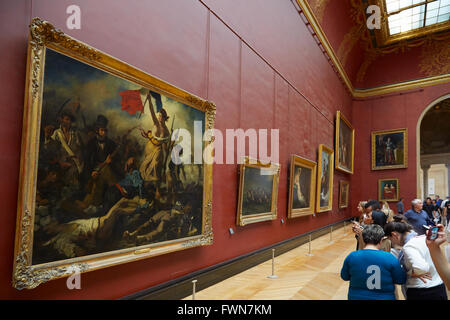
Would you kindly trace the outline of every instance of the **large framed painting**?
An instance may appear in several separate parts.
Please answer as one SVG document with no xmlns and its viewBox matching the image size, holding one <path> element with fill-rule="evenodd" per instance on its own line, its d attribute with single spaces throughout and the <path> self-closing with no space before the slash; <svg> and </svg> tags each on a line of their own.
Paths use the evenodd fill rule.
<svg viewBox="0 0 450 320">
<path fill-rule="evenodd" d="M 334 160 L 334 150 L 322 144 L 320 144 L 318 154 L 317 186 L 316 195 L 316 212 L 323 212 L 332 210 L 333 190 Z"/>
<path fill-rule="evenodd" d="M 271 163 L 264 164 L 257 160 L 246 157 L 240 167 L 240 172 L 239 195 L 237 213 L 237 225 L 242 226 L 263 221 L 274 220 L 277 218 L 277 206 L 280 165 Z"/>
<path fill-rule="evenodd" d="M 340 111 L 337 111 L 336 122 L 336 136 L 335 169 L 348 173 L 353 174 L 354 160 L 354 150 L 355 130 L 351 124 L 343 115 Z"/>
<path fill-rule="evenodd" d="M 180 128 L 184 129 L 183 141 L 186 134 L 213 129 L 215 116 L 215 105 L 141 71 L 132 66 L 68 36 L 56 29 L 48 22 L 35 18 L 30 25 L 21 157 L 21 165 L 13 277 L 13 286 L 18 289 L 33 288 L 46 281 L 193 247 L 211 244 L 213 240 L 212 223 L 212 164 L 191 164 L 190 159 L 193 149 L 182 144 Z M 205 141 L 199 144 L 207 156 L 211 141 Z"/>
<path fill-rule="evenodd" d="M 315 195 L 316 189 L 315 191 L 316 171 L 317 163 L 313 161 L 292 154 L 291 159 L 290 172 L 289 195 L 288 218 L 293 218 L 310 215 L 314 214 Z"/>
<path fill-rule="evenodd" d="M 378 182 L 378 197 L 379 201 L 398 201 L 399 199 L 399 180 L 395 178 L 391 179 L 380 179 Z"/>
<path fill-rule="evenodd" d="M 408 164 L 408 133 L 406 128 L 402 129 L 383 131 L 378 131 L 372 132 L 371 136 L 372 158 L 372 170 L 407 168 Z"/>
<path fill-rule="evenodd" d="M 349 181 L 341 180 L 339 184 L 339 208 L 341 209 L 346 208 L 348 207 L 349 197 Z"/>
</svg>

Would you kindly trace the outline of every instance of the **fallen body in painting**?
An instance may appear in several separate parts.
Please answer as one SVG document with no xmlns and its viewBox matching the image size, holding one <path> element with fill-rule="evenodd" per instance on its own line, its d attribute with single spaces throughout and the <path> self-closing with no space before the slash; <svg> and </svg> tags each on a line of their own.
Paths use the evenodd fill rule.
<svg viewBox="0 0 450 320">
<path fill-rule="evenodd" d="M 45 243 L 44 246 L 51 246 L 65 256 L 72 258 L 78 256 L 86 255 L 86 249 L 76 244 L 81 241 L 85 243 L 90 241 L 94 247 L 97 240 L 106 240 L 111 237 L 114 225 L 120 215 L 131 214 L 139 207 L 146 205 L 146 200 L 137 196 L 132 199 L 123 198 L 116 203 L 105 216 L 86 219 L 79 219 L 63 224 L 50 226 L 46 229 L 50 233 L 58 233 L 54 237 Z"/>
<path fill-rule="evenodd" d="M 191 186 L 191 192 L 186 193 L 185 202 L 177 201 L 174 206 L 169 206 L 163 202 L 171 199 L 163 198 L 159 200 L 154 199 L 149 203 L 147 199 L 136 196 L 132 199 L 122 198 L 103 216 L 83 219 L 78 219 L 62 224 L 55 222 L 47 226 L 44 230 L 49 234 L 53 234 L 52 238 L 43 244 L 43 247 L 57 251 L 62 257 L 73 258 L 98 253 L 98 248 L 107 246 L 127 248 L 158 242 L 172 240 L 184 237 L 200 234 L 201 228 L 198 212 L 194 212 L 193 207 L 196 197 L 191 197 L 193 191 L 198 194 L 196 186 Z M 127 229 L 119 235 L 118 233 L 123 229 Z"/>
</svg>

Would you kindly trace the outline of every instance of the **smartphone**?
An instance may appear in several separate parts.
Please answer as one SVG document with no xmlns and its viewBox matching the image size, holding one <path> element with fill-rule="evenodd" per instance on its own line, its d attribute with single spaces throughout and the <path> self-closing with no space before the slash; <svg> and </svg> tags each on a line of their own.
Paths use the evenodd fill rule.
<svg viewBox="0 0 450 320">
<path fill-rule="evenodd" d="M 439 228 L 437 227 L 432 227 L 428 233 L 427 238 L 429 240 L 435 240 L 438 236 L 438 232 Z"/>
<path fill-rule="evenodd" d="M 352 223 L 357 226 L 361 227 L 360 223 L 357 221 L 353 220 Z"/>
</svg>

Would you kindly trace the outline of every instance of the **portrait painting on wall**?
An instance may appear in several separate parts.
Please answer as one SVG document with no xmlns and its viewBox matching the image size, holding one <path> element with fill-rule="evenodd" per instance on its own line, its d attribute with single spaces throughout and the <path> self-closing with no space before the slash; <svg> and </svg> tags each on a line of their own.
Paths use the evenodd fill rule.
<svg viewBox="0 0 450 320">
<path fill-rule="evenodd" d="M 398 201 L 399 199 L 399 180 L 397 179 L 380 179 L 378 183 L 378 192 L 379 196 L 378 197 L 379 201 Z"/>
<path fill-rule="evenodd" d="M 341 171 L 348 173 L 353 174 L 354 156 L 354 147 L 355 131 L 353 127 L 347 119 L 343 115 L 340 111 L 337 111 L 336 124 L 336 145 L 335 164 L 335 168 Z"/>
<path fill-rule="evenodd" d="M 332 210 L 333 189 L 334 161 L 334 150 L 320 143 L 318 154 L 317 186 L 316 195 L 317 198 L 316 203 L 316 212 L 323 212 Z"/>
<path fill-rule="evenodd" d="M 246 157 L 244 161 L 240 166 L 240 172 L 239 195 L 237 213 L 237 225 L 243 226 L 249 224 L 264 221 L 276 219 L 277 215 L 278 181 L 279 182 L 280 164 L 264 164 L 257 160 Z"/>
<path fill-rule="evenodd" d="M 401 129 L 385 131 L 380 131 L 372 132 L 372 170 L 407 168 L 408 158 L 407 145 L 408 143 L 407 128 Z"/>
<path fill-rule="evenodd" d="M 316 169 L 317 163 L 312 161 L 292 154 L 291 159 L 290 172 L 289 197 L 288 218 L 294 218 L 314 214 L 315 192 Z"/>
<path fill-rule="evenodd" d="M 204 131 L 213 128 L 215 109 L 214 104 L 196 97 L 74 39 L 57 30 L 49 23 L 36 18 L 31 23 L 28 57 L 27 90 L 25 103 L 18 213 L 18 222 L 13 283 L 17 289 L 37 287 L 41 282 L 70 275 L 72 271 L 83 272 L 192 247 L 212 243 L 211 209 L 212 164 L 190 164 L 190 155 L 194 151 L 182 147 L 177 131 L 182 128 L 193 135 L 195 123 Z M 203 149 L 210 143 L 204 142 Z"/>
<path fill-rule="evenodd" d="M 349 181 L 347 181 L 341 180 L 339 184 L 339 208 L 341 209 L 346 208 L 348 207 L 349 195 L 350 190 L 349 189 Z"/>
</svg>

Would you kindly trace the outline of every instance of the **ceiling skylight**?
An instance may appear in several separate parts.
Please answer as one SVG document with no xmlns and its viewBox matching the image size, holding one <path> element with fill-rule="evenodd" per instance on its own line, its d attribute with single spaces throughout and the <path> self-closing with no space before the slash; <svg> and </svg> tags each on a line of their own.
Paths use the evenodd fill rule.
<svg viewBox="0 0 450 320">
<path fill-rule="evenodd" d="M 450 0 L 386 0 L 386 8 L 388 19 L 389 31 L 390 35 L 393 35 L 428 26 L 442 22 L 450 21 Z"/>
</svg>

